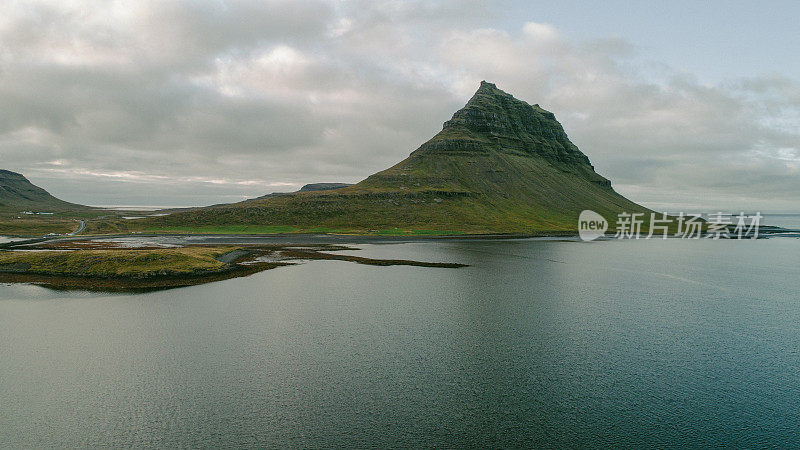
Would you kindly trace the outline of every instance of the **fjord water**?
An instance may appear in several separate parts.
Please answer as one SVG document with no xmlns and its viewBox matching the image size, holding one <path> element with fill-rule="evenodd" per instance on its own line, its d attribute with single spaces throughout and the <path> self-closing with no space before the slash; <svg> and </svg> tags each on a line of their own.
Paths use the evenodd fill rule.
<svg viewBox="0 0 800 450">
<path fill-rule="evenodd" d="M 235 445 L 287 447 L 372 446 L 636 446 L 668 444 L 747 447 L 800 445 L 800 333 L 796 332 L 800 317 L 800 239 L 777 238 L 757 241 L 609 241 L 588 243 L 538 240 L 422 242 L 386 245 L 358 245 L 363 256 L 467 263 L 468 268 L 375 267 L 337 261 L 316 261 L 207 285 L 137 295 L 58 292 L 30 285 L 0 285 L 0 444 L 13 447 L 86 446 L 186 447 Z"/>
<path fill-rule="evenodd" d="M 800 214 L 768 214 L 764 216 L 763 223 L 769 225 L 781 227 L 786 229 L 795 230 L 800 230 Z"/>
</svg>

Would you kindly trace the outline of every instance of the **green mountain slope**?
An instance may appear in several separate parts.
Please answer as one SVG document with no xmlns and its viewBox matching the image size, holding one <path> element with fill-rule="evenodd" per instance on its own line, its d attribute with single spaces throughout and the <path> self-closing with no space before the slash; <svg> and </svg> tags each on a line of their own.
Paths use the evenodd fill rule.
<svg viewBox="0 0 800 450">
<path fill-rule="evenodd" d="M 271 226 L 293 231 L 348 230 L 359 232 L 387 230 L 481 233 L 531 233 L 576 231 L 579 212 L 589 208 L 610 218 L 621 212 L 650 212 L 646 208 L 631 202 L 614 191 L 609 181 L 595 172 L 587 157 L 571 142 L 553 114 L 539 107 L 516 99 L 490 83 L 482 82 L 480 88 L 464 107 L 445 123 L 442 131 L 411 154 L 407 159 L 352 186 L 328 191 L 300 192 L 231 205 L 198 209 L 137 222 L 136 227 L 147 229 L 176 229 L 180 227 L 214 226 L 247 225 Z"/>
<path fill-rule="evenodd" d="M 59 199 L 53 196 L 43 189 L 33 184 L 21 174 L 14 172 L 0 169 L 0 210 L 12 210 L 16 212 L 24 210 L 31 210 L 37 212 L 57 212 L 68 211 L 78 209 L 87 209 L 87 207 L 67 202 Z"/>
</svg>

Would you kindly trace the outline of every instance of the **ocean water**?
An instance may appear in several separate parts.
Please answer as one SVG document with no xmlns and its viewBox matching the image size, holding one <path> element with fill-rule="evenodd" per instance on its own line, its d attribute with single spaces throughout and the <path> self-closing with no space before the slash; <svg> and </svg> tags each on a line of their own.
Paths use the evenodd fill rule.
<svg viewBox="0 0 800 450">
<path fill-rule="evenodd" d="M 354 254 L 377 257 L 470 263 L 468 268 L 373 267 L 338 261 L 316 261 L 202 286 L 136 295 L 54 291 L 31 285 L 0 285 L 0 447 L 182 447 L 255 446 L 278 447 L 549 447 L 661 446 L 676 445 L 786 448 L 800 446 L 800 298 L 800 239 L 778 238 L 754 241 L 609 241 L 586 243 L 551 240 L 453 241 L 375 245 L 360 243 Z"/>
<path fill-rule="evenodd" d="M 800 230 L 800 214 L 765 214 L 761 224 L 767 225 L 776 226 L 788 229 L 795 230 Z"/>
</svg>

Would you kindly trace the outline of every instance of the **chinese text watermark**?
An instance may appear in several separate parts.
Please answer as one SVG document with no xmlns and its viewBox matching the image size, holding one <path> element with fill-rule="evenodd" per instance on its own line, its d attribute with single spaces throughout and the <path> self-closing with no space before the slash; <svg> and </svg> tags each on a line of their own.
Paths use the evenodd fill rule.
<svg viewBox="0 0 800 450">
<path fill-rule="evenodd" d="M 666 239 L 670 237 L 685 239 L 757 239 L 759 235 L 759 226 L 763 216 L 759 213 L 748 215 L 742 212 L 737 215 L 720 212 L 708 215 L 704 220 L 701 214 L 686 214 L 682 212 L 672 216 L 662 213 L 621 213 L 617 215 L 614 238 L 621 239 L 644 239 L 659 238 Z M 603 236 L 609 228 L 609 223 L 602 215 L 590 210 L 583 210 L 580 215 L 578 221 L 579 236 L 585 241 L 591 241 Z"/>
</svg>

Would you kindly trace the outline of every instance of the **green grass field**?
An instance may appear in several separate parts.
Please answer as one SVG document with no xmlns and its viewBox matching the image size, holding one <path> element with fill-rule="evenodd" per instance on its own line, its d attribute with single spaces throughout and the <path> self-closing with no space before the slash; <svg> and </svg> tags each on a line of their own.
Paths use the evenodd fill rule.
<svg viewBox="0 0 800 450">
<path fill-rule="evenodd" d="M 141 233 L 166 234 L 285 234 L 297 234 L 301 233 L 310 234 L 370 235 L 405 236 L 422 236 L 455 235 L 464 234 L 460 231 L 448 230 L 431 230 L 397 229 L 362 230 L 326 228 L 317 227 L 307 228 L 288 226 L 272 225 L 204 225 L 195 227 L 189 226 L 153 227 L 141 229 Z"/>
<path fill-rule="evenodd" d="M 42 236 L 50 233 L 63 234 L 73 232 L 78 228 L 78 224 L 75 220 L 58 217 L 40 216 L 27 216 L 27 215 L 18 220 L 16 216 L 6 217 L 0 217 L 0 235 L 27 236 L 25 237 Z"/>
<path fill-rule="evenodd" d="M 299 231 L 296 227 L 275 225 L 216 225 L 190 226 L 185 226 L 150 227 L 140 230 L 145 233 L 172 234 L 273 234 L 294 233 Z"/>
<path fill-rule="evenodd" d="M 187 248 L 144 250 L 93 250 L 47 251 L 28 252 L 24 251 L 0 251 L 0 269 L 22 271 L 27 273 L 72 276 L 94 276 L 107 277 L 112 276 L 143 277 L 166 273 L 177 274 L 219 270 L 226 265 L 215 258 L 236 249 L 231 247 L 185 247 Z"/>
</svg>

